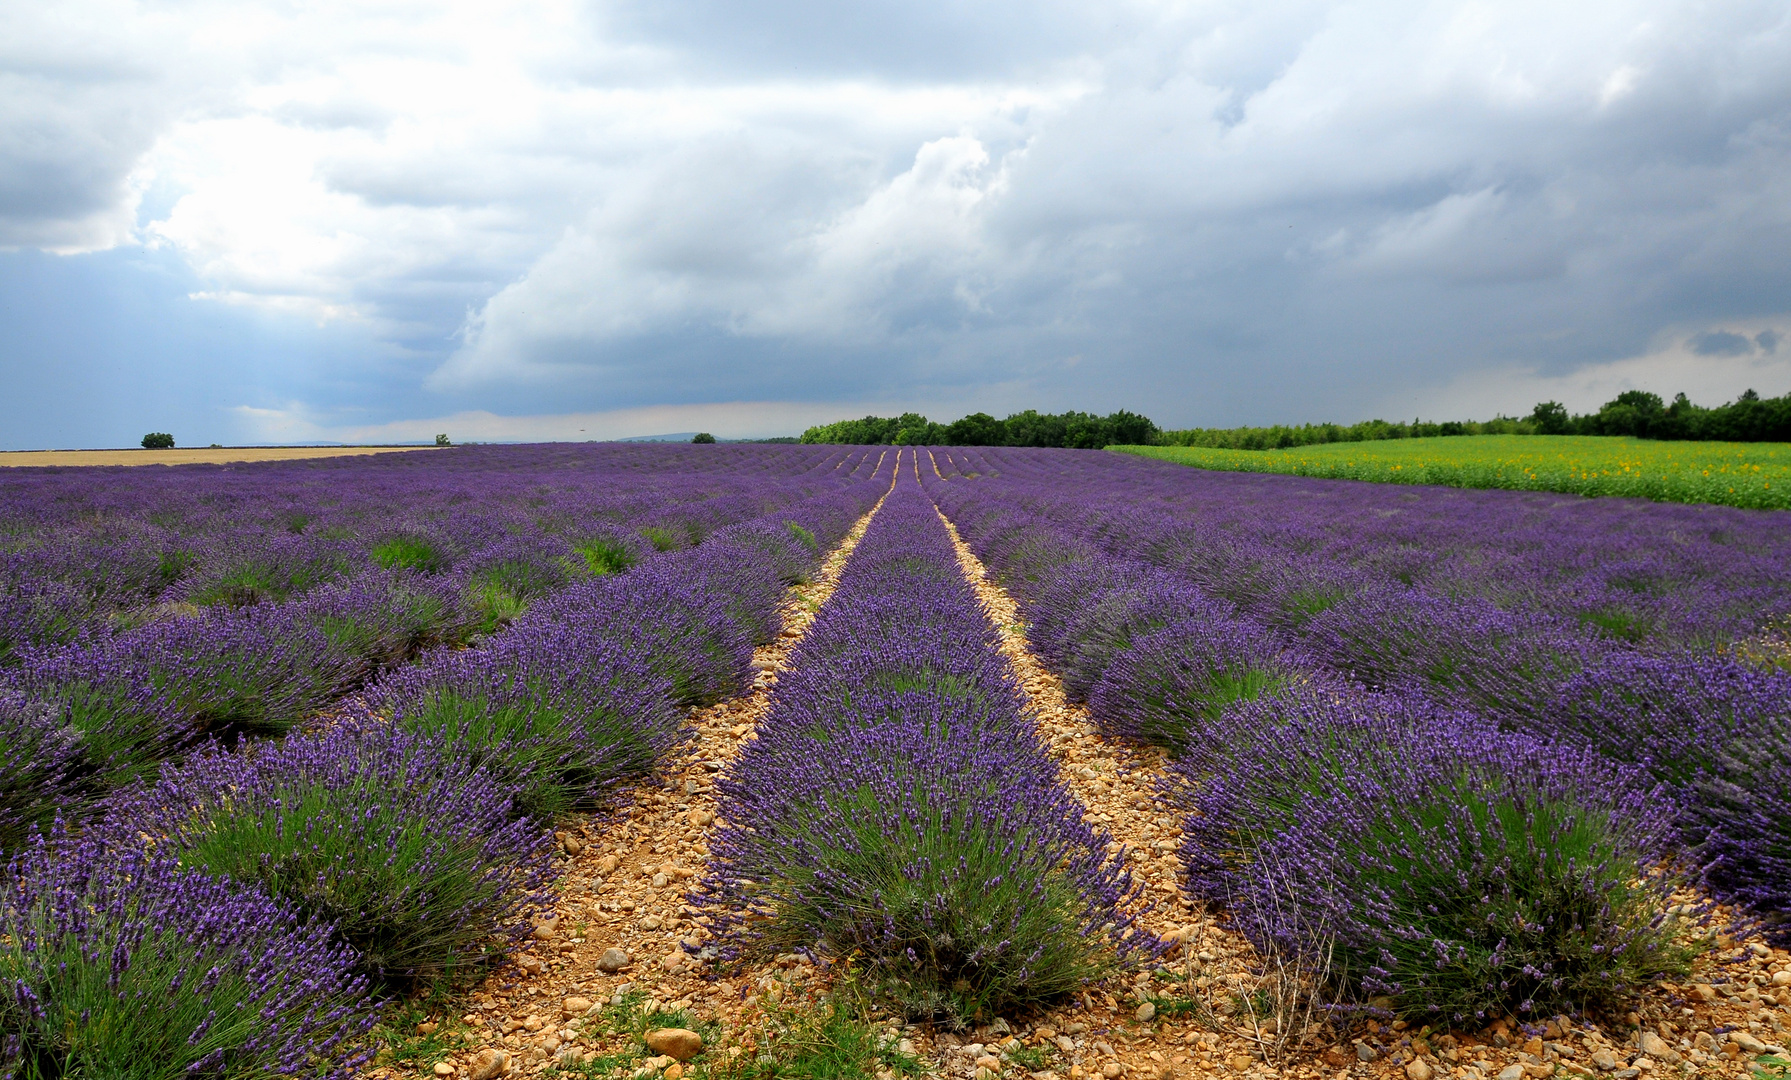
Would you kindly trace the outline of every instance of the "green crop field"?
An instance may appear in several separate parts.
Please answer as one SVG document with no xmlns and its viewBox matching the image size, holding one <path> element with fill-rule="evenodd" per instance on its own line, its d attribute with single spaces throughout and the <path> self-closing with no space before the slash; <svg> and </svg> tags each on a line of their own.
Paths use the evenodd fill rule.
<svg viewBox="0 0 1791 1080">
<path fill-rule="evenodd" d="M 1485 435 L 1335 443 L 1280 450 L 1256 451 L 1190 447 L 1114 446 L 1109 449 L 1215 470 L 1265 472 L 1398 483 L 1556 491 L 1595 496 L 1631 496 L 1663 501 L 1722 504 L 1759 509 L 1791 509 L 1791 444 L 1637 440 L 1621 437 Z"/>
</svg>

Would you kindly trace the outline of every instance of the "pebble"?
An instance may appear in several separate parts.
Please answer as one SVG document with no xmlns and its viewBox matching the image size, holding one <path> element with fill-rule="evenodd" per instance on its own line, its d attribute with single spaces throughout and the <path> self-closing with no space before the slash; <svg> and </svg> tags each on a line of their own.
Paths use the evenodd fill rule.
<svg viewBox="0 0 1791 1080">
<path fill-rule="evenodd" d="M 703 1049 L 703 1038 L 695 1032 L 680 1028 L 661 1028 L 648 1032 L 645 1040 L 648 1047 L 658 1053 L 680 1061 L 689 1060 Z"/>
<path fill-rule="evenodd" d="M 986 1054 L 976 1059 L 975 1064 L 977 1068 L 986 1070 L 992 1073 L 999 1073 L 1001 1069 L 1001 1063 L 999 1059 L 991 1055 Z"/>
<path fill-rule="evenodd" d="M 613 973 L 629 966 L 631 961 L 628 955 L 619 948 L 612 947 L 605 950 L 598 959 L 596 965 L 602 972 Z"/>
<path fill-rule="evenodd" d="M 1432 1074 L 1432 1068 L 1421 1058 L 1415 1058 L 1405 1065 L 1405 1073 L 1412 1080 L 1431 1080 Z"/>
<path fill-rule="evenodd" d="M 1497 1080 L 1523 1080 L 1525 1074 L 1523 1065 L 1515 1063 L 1507 1066 L 1498 1073 Z"/>
<path fill-rule="evenodd" d="M 1374 1062 L 1379 1056 L 1378 1052 L 1373 1047 L 1363 1043 L 1358 1043 L 1356 1046 L 1356 1052 L 1358 1060 L 1362 1062 Z"/>
<path fill-rule="evenodd" d="M 1135 1013 L 1136 1020 L 1140 1023 L 1148 1023 L 1156 1016 L 1156 1006 L 1152 1003 L 1147 1001 L 1139 1005 Z"/>
<path fill-rule="evenodd" d="M 526 955 L 521 955 L 516 958 L 515 962 L 520 969 L 529 975 L 537 975 L 545 971 L 546 967 L 545 961 L 537 957 Z"/>
<path fill-rule="evenodd" d="M 534 926 L 533 935 L 535 939 L 545 941 L 550 940 L 555 936 L 559 923 L 559 917 L 556 915 L 550 918 L 540 921 Z"/>
<path fill-rule="evenodd" d="M 1791 986 L 1791 969 L 1786 969 L 1778 972 L 1773 975 L 1771 981 L 1772 986 L 1781 987 Z"/>
<path fill-rule="evenodd" d="M 1607 1049 L 1601 1049 L 1594 1052 L 1591 1059 L 1594 1065 L 1602 1071 L 1614 1071 L 1619 1067 L 1620 1061 L 1613 1052 Z"/>
<path fill-rule="evenodd" d="M 1767 1048 L 1765 1044 L 1752 1035 L 1744 1031 L 1735 1031 L 1728 1034 L 1729 1040 L 1739 1046 L 1745 1051 L 1752 1054 L 1761 1054 L 1766 1052 Z"/>
<path fill-rule="evenodd" d="M 582 997 L 572 996 L 564 999 L 562 1009 L 564 1017 L 569 1018 L 582 1016 L 588 1012 L 594 1007 L 594 1003 L 589 999 Z"/>
<path fill-rule="evenodd" d="M 433 1070 L 434 1075 L 442 1077 L 452 1076 L 455 1071 L 454 1066 L 445 1062 L 439 1062 L 434 1065 Z"/>
<path fill-rule="evenodd" d="M 1232 1070 L 1239 1072 L 1243 1072 L 1249 1069 L 1254 1060 L 1247 1054 L 1238 1053 L 1231 1056 L 1228 1061 L 1228 1064 Z"/>
<path fill-rule="evenodd" d="M 1124 1070 L 1123 1066 L 1117 1062 L 1109 1062 L 1102 1066 L 1102 1076 L 1109 1080 L 1117 1080 L 1123 1074 Z"/>
<path fill-rule="evenodd" d="M 487 1049 L 480 1052 L 473 1060 L 469 1074 L 470 1080 L 489 1080 L 502 1075 L 509 1070 L 512 1060 L 511 1055 L 503 1050 Z"/>
<path fill-rule="evenodd" d="M 1675 1063 L 1680 1057 L 1662 1037 L 1652 1031 L 1643 1031 L 1640 1040 L 1640 1048 L 1643 1053 L 1651 1057 Z"/>
</svg>

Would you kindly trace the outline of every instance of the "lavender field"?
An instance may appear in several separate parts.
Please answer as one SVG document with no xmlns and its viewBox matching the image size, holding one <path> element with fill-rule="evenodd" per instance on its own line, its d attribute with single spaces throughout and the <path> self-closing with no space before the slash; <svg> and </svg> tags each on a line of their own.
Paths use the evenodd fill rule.
<svg viewBox="0 0 1791 1080">
<path fill-rule="evenodd" d="M 1207 472 L 1104 452 L 997 448 L 611 445 L 471 448 L 369 459 L 147 469 L 24 469 L 0 479 L 0 1075 L 24 1077 L 342 1076 L 390 1065 L 386 1020 L 417 994 L 464 992 L 540 941 L 571 875 L 569 826 L 600 836 L 686 760 L 714 761 L 716 804 L 685 899 L 701 928 L 664 967 L 728 979 L 792 955 L 850 975 L 881 1011 L 948 1030 L 984 1029 L 1168 969 L 1182 941 L 1150 930 L 1152 911 L 1210 912 L 1268 963 L 1294 962 L 1327 1014 L 1469 1031 L 1497 1022 L 1622 1015 L 1741 939 L 1791 946 L 1791 515 L 1781 512 Z M 1095 740 L 1164 762 L 1150 797 L 1177 820 L 1173 895 L 1155 895 L 1134 875 L 1131 843 L 1089 812 L 972 582 L 954 536 L 1019 605 L 1025 645 L 1095 726 Z M 571 1024 L 551 1040 L 448 1069 L 612 1075 Z M 758 688 L 770 704 L 725 763 L 692 719 Z M 837 551 L 845 558 L 825 602 L 795 638 L 787 598 Z M 768 671 L 754 651 L 788 638 L 787 670 Z M 752 1056 L 688 1067 L 748 1077 Z"/>
</svg>

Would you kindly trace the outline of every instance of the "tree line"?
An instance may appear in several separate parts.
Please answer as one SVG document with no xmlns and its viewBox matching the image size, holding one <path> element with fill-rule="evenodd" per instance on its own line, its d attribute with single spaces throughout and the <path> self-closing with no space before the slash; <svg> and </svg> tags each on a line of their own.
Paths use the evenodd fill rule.
<svg viewBox="0 0 1791 1080">
<path fill-rule="evenodd" d="M 1602 435 L 1668 440 L 1791 441 L 1791 394 L 1765 399 L 1750 389 L 1733 402 L 1713 407 L 1696 406 L 1681 392 L 1669 403 L 1649 391 L 1624 391 L 1593 413 L 1574 415 L 1557 401 L 1540 402 L 1527 418 L 1499 416 L 1487 421 L 1389 421 L 1377 419 L 1346 425 L 1328 423 L 1161 431 L 1149 418 L 1123 410 L 1104 416 L 1081 412 L 1046 414 L 1027 409 L 1000 420 L 980 411 L 944 425 L 917 413 L 839 421 L 806 429 L 800 440 L 804 443 L 1013 446 L 1097 449 L 1109 445 L 1165 445 L 1250 450 L 1281 449 L 1326 443 L 1469 435 Z"/>
<path fill-rule="evenodd" d="M 1592 414 L 1572 415 L 1559 402 L 1538 403 L 1529 420 L 1538 434 L 1621 435 L 1663 440 L 1758 441 L 1791 442 L 1791 392 L 1776 398 L 1763 399 L 1751 388 L 1733 402 L 1709 408 L 1692 404 L 1685 393 L 1678 393 L 1670 404 L 1657 395 L 1646 391 L 1625 391 Z"/>
<path fill-rule="evenodd" d="M 1028 409 L 1000 420 L 986 413 L 977 412 L 943 425 L 917 413 L 905 413 L 897 417 L 870 416 L 810 427 L 801 435 L 801 443 L 832 443 L 841 444 L 1002 446 L 1099 449 L 1114 444 L 1153 444 L 1162 434 L 1152 420 L 1124 409 L 1105 416 L 1082 412 L 1047 414 Z"/>
</svg>

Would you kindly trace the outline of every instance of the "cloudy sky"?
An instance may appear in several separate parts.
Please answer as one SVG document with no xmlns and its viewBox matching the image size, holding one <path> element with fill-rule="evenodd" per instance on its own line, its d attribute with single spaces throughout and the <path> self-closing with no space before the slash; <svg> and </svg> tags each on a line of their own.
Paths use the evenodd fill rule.
<svg viewBox="0 0 1791 1080">
<path fill-rule="evenodd" d="M 1791 6 L 1779 1 L 1376 2 L 1064 0 L 520 0 L 516 3 L 355 0 L 64 0 L 0 5 L 0 447 L 124 445 L 154 428 L 188 443 L 331 440 L 594 438 L 690 430 L 758 437 L 866 411 L 1140 410 L 1168 426 L 1524 412 L 1544 397 L 1584 410 L 1630 386 L 1716 404 L 1747 388 L 1791 392 Z"/>
</svg>

